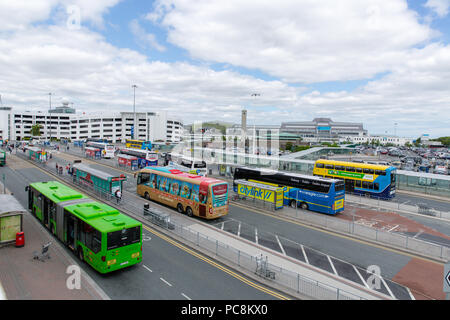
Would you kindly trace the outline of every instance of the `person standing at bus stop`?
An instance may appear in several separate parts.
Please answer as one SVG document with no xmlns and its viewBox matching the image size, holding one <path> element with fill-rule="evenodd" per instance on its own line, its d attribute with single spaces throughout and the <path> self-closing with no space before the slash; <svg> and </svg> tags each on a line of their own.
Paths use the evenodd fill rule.
<svg viewBox="0 0 450 320">
<path fill-rule="evenodd" d="M 115 196 L 116 198 L 117 203 L 118 205 L 121 199 L 121 193 L 120 189 L 117 189 L 115 193 Z"/>
</svg>

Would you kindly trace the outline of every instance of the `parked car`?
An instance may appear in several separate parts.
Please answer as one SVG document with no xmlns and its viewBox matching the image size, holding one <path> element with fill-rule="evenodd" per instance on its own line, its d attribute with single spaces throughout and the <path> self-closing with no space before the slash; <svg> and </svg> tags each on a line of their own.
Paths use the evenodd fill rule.
<svg viewBox="0 0 450 320">
<path fill-rule="evenodd" d="M 414 163 L 415 162 L 410 161 L 406 162 L 406 163 L 403 168 L 403 170 L 412 171 L 414 171 Z"/>
<path fill-rule="evenodd" d="M 446 167 L 445 166 L 441 166 L 439 165 L 435 167 L 433 173 L 437 174 L 441 174 L 446 175 L 448 174 L 448 171 Z"/>
</svg>

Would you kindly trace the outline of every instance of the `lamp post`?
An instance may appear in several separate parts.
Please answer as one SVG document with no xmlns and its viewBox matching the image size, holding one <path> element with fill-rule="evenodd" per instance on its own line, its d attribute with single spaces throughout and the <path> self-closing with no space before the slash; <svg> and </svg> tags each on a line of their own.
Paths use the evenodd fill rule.
<svg viewBox="0 0 450 320">
<path fill-rule="evenodd" d="M 134 92 L 133 109 L 133 115 L 134 113 L 133 120 L 133 128 L 132 126 L 133 130 L 132 137 L 130 138 L 134 139 L 136 130 L 135 124 L 136 126 L 136 120 L 135 103 L 135 94 L 137 86 L 138 85 L 132 85 L 133 90 Z"/>
<path fill-rule="evenodd" d="M 51 144 L 52 134 L 52 126 L 51 111 L 51 99 L 52 93 L 48 93 L 49 97 L 49 110 L 50 126 L 50 139 L 49 143 Z"/>
</svg>

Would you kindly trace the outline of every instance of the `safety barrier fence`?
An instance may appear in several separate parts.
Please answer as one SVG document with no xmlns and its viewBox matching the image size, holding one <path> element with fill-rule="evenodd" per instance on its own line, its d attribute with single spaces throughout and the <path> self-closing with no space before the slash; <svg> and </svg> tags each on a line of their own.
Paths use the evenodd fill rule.
<svg viewBox="0 0 450 320">
<path fill-rule="evenodd" d="M 127 192 L 123 192 L 123 197 L 119 204 L 122 211 L 131 213 L 139 217 L 159 226 L 196 246 L 205 250 L 213 256 L 219 257 L 247 271 L 259 276 L 280 286 L 284 287 L 311 298 L 322 300 L 366 300 L 362 297 L 344 290 L 326 284 L 286 269 L 280 266 L 273 265 L 267 261 L 261 269 L 261 257 L 250 255 L 243 251 L 235 248 L 212 237 L 204 234 L 193 229 L 181 222 L 175 221 L 165 218 L 162 219 L 157 215 L 149 213 L 148 206 L 144 199 L 137 201 L 135 197 Z M 85 185 L 77 183 L 71 176 L 65 172 L 58 176 L 69 184 L 83 189 L 85 193 L 93 194 L 114 204 L 117 200 L 106 192 L 99 189 L 87 188 Z M 51 174 L 57 174 L 54 168 L 45 163 L 35 162 L 35 164 Z M 28 157 L 24 154 L 16 153 L 19 157 L 28 161 Z M 268 274 L 273 275 L 273 277 L 267 277 Z"/>
<path fill-rule="evenodd" d="M 307 211 L 297 207 L 296 209 L 288 207 L 278 210 L 279 214 L 285 214 L 306 222 L 334 230 L 347 233 L 374 241 L 413 251 L 423 255 L 445 260 L 450 260 L 450 247 L 422 240 L 417 238 L 396 232 L 390 232 L 363 225 L 356 222 L 339 219 L 333 216 L 328 216 Z M 379 199 L 374 199 L 363 196 L 348 195 L 347 198 L 351 197 L 353 201 L 373 207 L 380 211 L 389 209 L 394 210 L 403 210 L 414 213 L 439 216 L 443 218 L 450 216 L 450 212 L 439 212 L 436 210 L 428 208 L 425 206 L 410 206 L 404 203 L 397 202 L 396 200 L 387 201 Z M 270 211 L 274 211 L 269 204 L 254 199 L 247 198 L 231 193 L 230 199 L 242 202 L 254 207 Z M 99 195 L 110 201 L 117 201 L 113 198 L 108 199 L 109 195 L 98 190 Z"/>
<path fill-rule="evenodd" d="M 390 232 L 383 230 L 360 224 L 355 221 L 351 221 L 339 219 L 334 216 L 323 215 L 299 208 L 292 208 L 287 206 L 282 209 L 276 211 L 276 215 L 282 215 L 290 217 L 313 224 L 314 225 L 341 232 L 350 234 L 359 237 L 413 251 L 423 255 L 444 260 L 450 260 L 450 247 L 425 241 L 406 235 L 395 232 Z M 249 205 L 249 202 L 232 194 L 232 198 L 239 202 Z"/>
</svg>

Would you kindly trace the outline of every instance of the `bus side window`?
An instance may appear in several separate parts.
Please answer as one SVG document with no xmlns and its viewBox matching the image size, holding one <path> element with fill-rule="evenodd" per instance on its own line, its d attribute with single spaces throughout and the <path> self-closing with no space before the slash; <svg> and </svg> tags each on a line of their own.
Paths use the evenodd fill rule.
<svg viewBox="0 0 450 320">
<path fill-rule="evenodd" d="M 316 168 L 324 168 L 324 164 L 320 163 L 316 163 Z"/>
<path fill-rule="evenodd" d="M 149 185 L 151 188 L 155 188 L 156 186 L 156 175 L 152 173 L 151 175 L 150 173 L 150 181 Z"/>
<path fill-rule="evenodd" d="M 169 185 L 169 189 L 170 193 L 174 194 L 175 195 L 179 195 L 180 193 L 181 186 L 180 185 L 180 181 L 173 179 L 172 183 L 173 184 Z"/>
<path fill-rule="evenodd" d="M 360 180 L 356 180 L 355 182 L 355 186 L 359 188 L 361 188 L 361 181 Z"/>
<path fill-rule="evenodd" d="M 379 190 L 379 183 L 375 183 L 373 184 L 374 186 L 374 190 Z"/>
<path fill-rule="evenodd" d="M 150 180 L 150 174 L 148 173 L 140 173 L 138 177 L 138 184 L 148 184 Z"/>
</svg>

